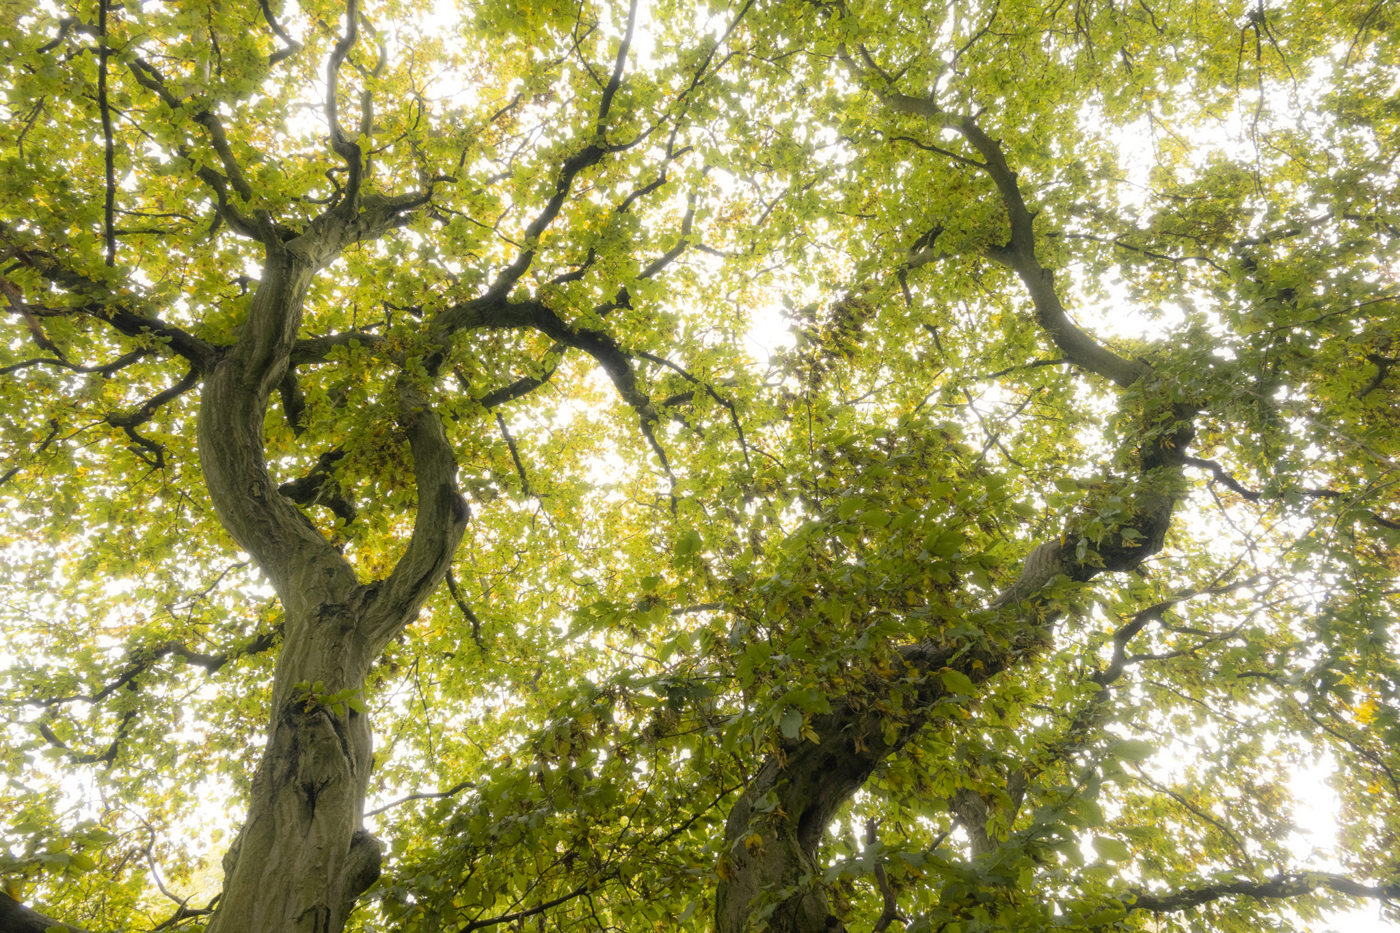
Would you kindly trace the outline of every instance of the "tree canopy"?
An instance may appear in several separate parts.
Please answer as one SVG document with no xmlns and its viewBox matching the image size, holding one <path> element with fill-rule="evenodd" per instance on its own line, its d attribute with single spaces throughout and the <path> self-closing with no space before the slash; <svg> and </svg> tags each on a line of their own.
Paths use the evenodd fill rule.
<svg viewBox="0 0 1400 933">
<path fill-rule="evenodd" d="M 1308 929 L 1329 911 L 1400 896 L 1400 672 L 1395 626 L 1400 565 L 1400 14 L 1383 0 L 1070 1 L 435 0 L 5 2 L 0 30 L 0 304 L 0 593 L 0 929 L 224 931 L 763 930 L 777 933 Z M 1310 855 L 1296 827 L 1298 772 L 1325 774 L 1341 803 L 1337 851 Z"/>
</svg>

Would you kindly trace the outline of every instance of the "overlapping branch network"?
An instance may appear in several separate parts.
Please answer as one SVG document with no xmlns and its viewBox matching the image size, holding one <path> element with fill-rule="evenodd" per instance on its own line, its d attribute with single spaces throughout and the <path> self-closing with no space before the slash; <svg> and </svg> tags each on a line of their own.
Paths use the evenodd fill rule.
<svg viewBox="0 0 1400 933">
<path fill-rule="evenodd" d="M 1031 365 L 1070 363 L 1134 394 L 1144 407 L 1131 436 L 1138 473 L 1118 491 L 1127 503 L 1121 523 L 1086 548 L 1071 516 L 1062 517 L 1063 531 L 1029 551 L 1014 581 L 988 604 L 1011 624 L 998 639 L 963 638 L 906 645 L 898 651 L 904 667 L 888 677 L 872 674 L 866 690 L 833 702 L 833 712 L 810 718 L 814 739 L 782 740 L 731 811 L 717 912 L 721 933 L 743 930 L 759 909 L 774 928 L 811 933 L 843 928 L 828 905 L 816 853 L 829 822 L 884 758 L 898 751 L 922 726 L 958 710 L 956 693 L 978 689 L 992 678 L 1024 666 L 1043 651 L 1059 613 L 1047 592 L 1055 584 L 1086 583 L 1104 573 L 1130 571 L 1162 550 L 1175 506 L 1184 493 L 1186 466 L 1213 468 L 1217 479 L 1251 499 L 1218 465 L 1187 455 L 1202 404 L 1185 399 L 1144 360 L 1116 354 L 1071 322 L 1052 273 L 1037 256 L 1036 220 L 999 140 L 990 137 L 975 117 L 945 112 L 933 96 L 912 96 L 899 89 L 901 75 L 885 72 L 866 48 L 841 45 L 837 56 L 864 87 L 873 92 L 888 113 L 915 116 L 936 131 L 953 131 L 966 146 L 961 152 L 898 128 L 886 136 L 980 173 L 994 188 L 1006 227 L 1006 236 L 981 250 L 981 257 L 1013 271 L 1031 301 L 1036 325 L 1062 356 Z M 1178 911 L 1228 897 L 1294 897 L 1323 888 L 1356 896 L 1389 897 L 1394 890 L 1322 874 L 1290 874 L 1163 893 L 1127 890 L 1120 895 L 1126 910 Z M 1091 677 L 1098 699 L 1073 719 L 1058 754 L 1069 754 L 1093 728 L 1112 685 L 1130 665 L 1159 658 L 1128 654 L 1128 645 L 1175 602 L 1200 594 L 1191 591 L 1143 610 L 1114 634 L 1111 663 Z M 947 801 L 957 823 L 968 831 L 974 856 L 990 854 L 997 846 L 987 830 L 992 804 L 982 795 L 963 787 Z M 861 738 L 880 734 L 881 717 L 869 699 L 891 689 L 904 692 L 905 729 L 891 745 Z M 920 239 L 898 273 L 902 283 L 906 274 L 945 255 L 934 243 L 942 229 L 937 227 Z M 1004 795 L 1013 820 L 1034 775 L 1024 771 L 1011 774 Z M 1257 583 L 1222 579 L 1206 591 L 1218 595 Z M 885 909 L 876 923 L 887 925 L 894 909 L 886 885 L 881 885 Z M 840 3 L 824 7 L 843 17 L 847 11 Z"/>
</svg>

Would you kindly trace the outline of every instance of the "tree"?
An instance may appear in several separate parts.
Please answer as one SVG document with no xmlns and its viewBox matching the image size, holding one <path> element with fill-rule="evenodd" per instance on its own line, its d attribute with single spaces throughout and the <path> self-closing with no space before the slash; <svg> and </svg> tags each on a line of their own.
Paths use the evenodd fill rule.
<svg viewBox="0 0 1400 933">
<path fill-rule="evenodd" d="M 1396 547 L 1400 540 L 1396 468 L 1396 20 L 1385 4 L 797 3 L 690 4 L 112 4 L 6 9 L 0 248 L 4 250 L 5 588 L 5 926 L 242 930 L 743 929 L 1256 929 L 1397 891 Z M 1321 871 L 1293 846 L 1291 772 L 1323 755 L 1343 804 L 1342 871 Z M 206 824 L 226 804 L 242 829 L 226 844 Z M 781 318 L 789 336 L 761 353 L 751 346 Z"/>
</svg>

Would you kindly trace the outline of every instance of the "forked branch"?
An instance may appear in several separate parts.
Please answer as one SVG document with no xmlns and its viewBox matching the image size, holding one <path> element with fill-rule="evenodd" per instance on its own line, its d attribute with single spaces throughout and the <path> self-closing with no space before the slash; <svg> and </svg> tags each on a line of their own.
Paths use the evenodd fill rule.
<svg viewBox="0 0 1400 933">
<path fill-rule="evenodd" d="M 260 6 L 266 20 L 273 31 L 286 46 L 282 49 L 269 55 L 268 65 L 272 66 L 298 52 L 303 48 L 302 44 L 291 37 L 285 30 L 274 14 L 270 6 L 269 0 L 259 0 Z"/>
</svg>

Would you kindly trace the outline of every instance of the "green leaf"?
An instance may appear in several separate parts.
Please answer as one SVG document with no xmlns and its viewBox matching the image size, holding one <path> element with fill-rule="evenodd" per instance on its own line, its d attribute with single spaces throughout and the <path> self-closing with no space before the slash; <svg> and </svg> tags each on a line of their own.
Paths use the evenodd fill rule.
<svg viewBox="0 0 1400 933">
<path fill-rule="evenodd" d="M 956 670 L 949 669 L 940 672 L 940 677 L 946 690 L 951 693 L 963 695 L 972 695 L 976 693 L 976 688 L 971 679 L 965 674 Z"/>
<path fill-rule="evenodd" d="M 889 524 L 891 520 L 891 516 L 889 512 L 878 509 L 871 509 L 860 513 L 859 521 L 866 526 L 877 529 L 882 528 Z"/>
<path fill-rule="evenodd" d="M 789 739 L 796 739 L 800 733 L 804 718 L 803 713 L 795 708 L 789 708 L 784 714 L 781 720 L 780 727 L 782 734 Z"/>
<path fill-rule="evenodd" d="M 928 545 L 928 550 L 936 556 L 946 558 L 954 556 L 964 545 L 965 539 L 962 533 L 956 530 L 947 530 L 942 533 Z"/>
<path fill-rule="evenodd" d="M 675 553 L 678 558 L 686 558 L 698 552 L 703 547 L 703 542 L 699 534 L 693 529 L 688 529 L 681 534 L 677 540 L 675 547 Z"/>
<path fill-rule="evenodd" d="M 1107 837 L 1094 837 L 1092 844 L 1094 849 L 1100 856 L 1110 861 L 1119 862 L 1129 860 L 1131 852 L 1128 845 L 1120 840 Z"/>
<path fill-rule="evenodd" d="M 1151 743 L 1144 740 L 1124 739 L 1113 744 L 1109 750 L 1116 758 L 1130 762 L 1140 762 L 1149 758 L 1155 753 L 1156 749 Z"/>
</svg>

